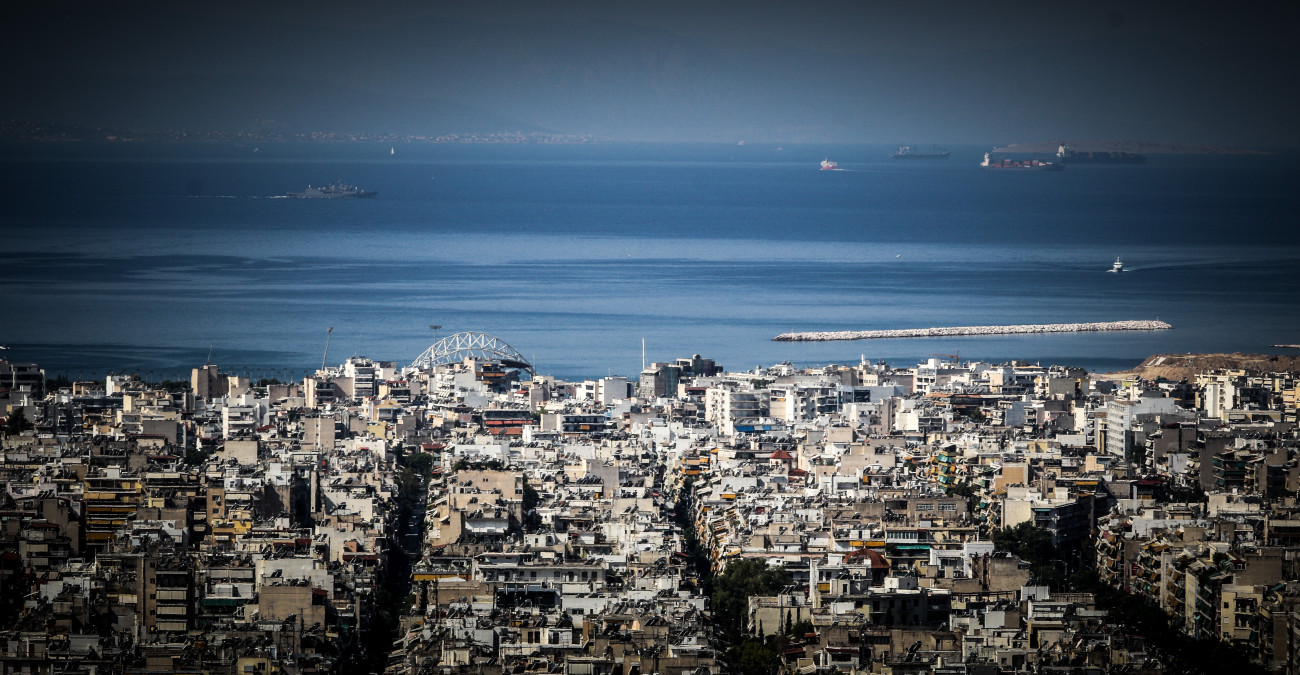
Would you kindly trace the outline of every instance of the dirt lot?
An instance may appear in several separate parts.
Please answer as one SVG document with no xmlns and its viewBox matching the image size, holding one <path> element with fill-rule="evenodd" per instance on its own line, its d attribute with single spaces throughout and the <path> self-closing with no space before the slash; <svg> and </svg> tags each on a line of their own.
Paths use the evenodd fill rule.
<svg viewBox="0 0 1300 675">
<path fill-rule="evenodd" d="M 1113 377 L 1130 377 L 1137 376 L 1151 380 L 1159 378 L 1175 381 L 1192 378 L 1195 374 L 1217 369 L 1243 369 L 1261 372 L 1277 372 L 1281 371 L 1300 372 L 1300 354 L 1275 355 L 1234 353 L 1230 354 L 1163 354 L 1150 356 L 1140 365 L 1131 370 L 1106 374 Z"/>
</svg>

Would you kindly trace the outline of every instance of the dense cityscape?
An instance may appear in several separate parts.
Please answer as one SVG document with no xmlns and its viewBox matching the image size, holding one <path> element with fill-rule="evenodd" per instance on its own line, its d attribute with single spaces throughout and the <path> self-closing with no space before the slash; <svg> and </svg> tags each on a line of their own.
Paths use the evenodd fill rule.
<svg viewBox="0 0 1300 675">
<path fill-rule="evenodd" d="M 542 375 L 504 342 L 479 332 L 442 339 L 410 365 L 354 357 L 295 382 L 253 381 L 209 363 L 194 367 L 189 382 L 147 382 L 126 374 L 91 382 L 48 379 L 40 364 L 0 361 L 0 397 L 4 410 L 0 561 L 0 673 L 563 673 L 567 675 L 1134 673 L 1213 672 L 1221 668 L 1296 673 L 1300 640 L 1296 374 L 1254 367 L 1204 370 L 1178 381 L 1027 363 L 988 364 L 943 354 L 906 368 L 873 361 L 800 369 L 786 363 L 737 373 L 698 355 L 645 366 L 639 376 L 566 381 Z"/>
</svg>

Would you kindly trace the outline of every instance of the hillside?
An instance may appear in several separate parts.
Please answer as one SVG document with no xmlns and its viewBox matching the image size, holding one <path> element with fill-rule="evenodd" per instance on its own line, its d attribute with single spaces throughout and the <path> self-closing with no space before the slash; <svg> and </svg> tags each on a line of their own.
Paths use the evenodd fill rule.
<svg viewBox="0 0 1300 675">
<path fill-rule="evenodd" d="M 1300 355 L 1278 355 L 1234 353 L 1230 354 L 1160 354 L 1151 356 L 1131 370 L 1105 374 L 1105 376 L 1117 378 L 1138 377 L 1150 380 L 1161 378 L 1173 381 L 1191 379 L 1198 373 L 1219 369 L 1244 369 L 1265 372 L 1285 371 L 1300 372 Z"/>
<path fill-rule="evenodd" d="M 993 149 L 994 153 L 1055 154 L 1061 144 L 1067 145 L 1076 152 L 1123 152 L 1133 154 L 1211 154 L 1215 155 L 1234 154 L 1272 154 L 1260 151 L 1181 143 L 1173 143 L 1127 140 L 1066 140 L 1023 143 L 1014 143 Z"/>
</svg>

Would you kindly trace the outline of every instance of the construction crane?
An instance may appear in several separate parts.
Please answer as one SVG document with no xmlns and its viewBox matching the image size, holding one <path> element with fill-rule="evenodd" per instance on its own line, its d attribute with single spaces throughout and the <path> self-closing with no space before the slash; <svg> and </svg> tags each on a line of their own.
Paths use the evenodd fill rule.
<svg viewBox="0 0 1300 675">
<path fill-rule="evenodd" d="M 321 366 L 321 369 L 324 370 L 325 368 L 328 352 L 329 347 L 330 337 L 334 328 L 333 326 L 329 326 L 327 330 L 327 339 Z"/>
<path fill-rule="evenodd" d="M 947 358 L 953 359 L 956 365 L 960 365 L 961 361 L 959 352 L 955 354 L 931 353 L 928 356 L 948 357 Z"/>
</svg>

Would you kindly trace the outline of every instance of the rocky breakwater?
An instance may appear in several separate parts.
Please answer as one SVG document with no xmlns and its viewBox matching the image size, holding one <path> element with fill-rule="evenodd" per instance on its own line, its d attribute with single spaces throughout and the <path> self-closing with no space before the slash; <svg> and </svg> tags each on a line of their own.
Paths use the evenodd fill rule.
<svg viewBox="0 0 1300 675">
<path fill-rule="evenodd" d="M 1173 328 L 1170 324 L 1157 320 L 1130 320 L 1112 322 L 974 326 L 852 331 L 794 332 L 781 334 L 771 339 L 775 341 L 829 341 L 900 338 L 970 336 L 1009 334 L 1021 334 L 1142 330 L 1163 330 Z"/>
</svg>

